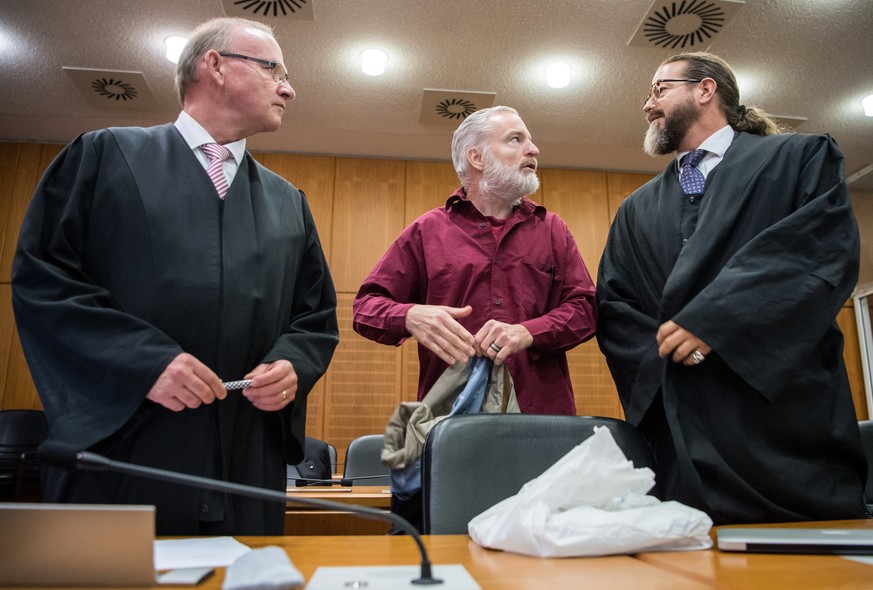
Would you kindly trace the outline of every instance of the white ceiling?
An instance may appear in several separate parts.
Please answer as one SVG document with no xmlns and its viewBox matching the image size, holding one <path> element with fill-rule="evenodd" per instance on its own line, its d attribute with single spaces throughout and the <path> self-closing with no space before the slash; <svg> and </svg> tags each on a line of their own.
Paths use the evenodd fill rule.
<svg viewBox="0 0 873 590">
<path fill-rule="evenodd" d="M 66 143 L 83 131 L 113 125 L 150 125 L 174 120 L 179 108 L 173 89 L 173 65 L 163 57 L 165 36 L 188 34 L 199 22 L 237 10 L 272 24 L 280 43 L 297 97 L 288 108 L 281 130 L 249 139 L 249 148 L 258 151 L 448 160 L 451 135 L 459 120 L 421 124 L 424 89 L 494 93 L 494 103 L 517 107 L 540 149 L 541 166 L 644 172 L 660 172 L 666 158 L 652 159 L 640 150 L 646 124 L 640 107 L 659 62 L 677 50 L 646 43 L 642 46 L 629 44 L 653 5 L 653 0 L 189 0 L 0 0 L 0 140 Z M 847 177 L 873 167 L 873 118 L 864 116 L 859 100 L 873 92 L 873 0 L 681 0 L 666 3 L 686 8 L 716 4 L 736 9 L 713 39 L 693 46 L 720 54 L 738 74 L 743 101 L 778 115 L 803 119 L 798 131 L 833 134 L 845 151 Z M 129 72 L 141 92 L 133 102 L 92 102 L 95 93 L 80 93 L 67 67 Z M 388 71 L 379 78 L 362 74 L 357 56 L 368 47 L 380 47 L 389 53 Z M 566 61 L 572 68 L 570 85 L 558 91 L 545 86 L 543 68 L 553 60 Z M 281 8 L 303 3 L 312 20 L 281 16 Z M 851 186 L 873 188 L 872 171 Z M 263 16 L 264 8 L 276 6 L 280 16 Z"/>
</svg>

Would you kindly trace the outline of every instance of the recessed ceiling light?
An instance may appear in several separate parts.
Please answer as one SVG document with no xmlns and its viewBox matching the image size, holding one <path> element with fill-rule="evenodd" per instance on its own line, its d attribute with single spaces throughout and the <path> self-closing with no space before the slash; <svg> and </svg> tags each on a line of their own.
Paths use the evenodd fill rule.
<svg viewBox="0 0 873 590">
<path fill-rule="evenodd" d="M 556 89 L 565 87 L 569 84 L 570 78 L 570 67 L 567 63 L 556 62 L 548 65 L 545 69 L 546 77 L 546 81 L 549 86 Z"/>
<path fill-rule="evenodd" d="M 170 36 L 165 39 L 166 53 L 166 58 L 174 64 L 178 62 L 181 53 L 187 42 L 187 38 L 176 36 Z"/>
<path fill-rule="evenodd" d="M 362 52 L 360 56 L 361 57 L 362 71 L 366 74 L 372 76 L 378 76 L 385 72 L 388 56 L 384 51 L 377 49 L 367 49 Z"/>
<path fill-rule="evenodd" d="M 865 97 L 861 102 L 864 109 L 865 115 L 869 117 L 873 117 L 873 94 L 872 94 Z"/>
</svg>

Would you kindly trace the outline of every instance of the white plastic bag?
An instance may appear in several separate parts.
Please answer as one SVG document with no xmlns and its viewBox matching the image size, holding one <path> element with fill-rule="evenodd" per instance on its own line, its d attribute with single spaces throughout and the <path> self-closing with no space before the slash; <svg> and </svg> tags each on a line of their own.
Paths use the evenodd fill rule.
<svg viewBox="0 0 873 590">
<path fill-rule="evenodd" d="M 594 434 L 572 450 L 540 476 L 524 485 L 519 493 L 495 505 L 470 521 L 468 531 L 473 540 L 484 547 L 543 557 L 597 556 L 664 550 L 691 550 L 708 549 L 713 545 L 709 533 L 713 523 L 707 514 L 677 502 L 662 502 L 646 494 L 654 484 L 654 473 L 648 468 L 635 469 L 618 446 L 607 427 L 594 427 Z"/>
</svg>

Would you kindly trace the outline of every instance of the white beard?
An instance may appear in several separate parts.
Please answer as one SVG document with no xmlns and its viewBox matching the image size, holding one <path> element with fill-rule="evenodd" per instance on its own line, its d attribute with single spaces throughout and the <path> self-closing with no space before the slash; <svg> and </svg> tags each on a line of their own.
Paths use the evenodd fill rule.
<svg viewBox="0 0 873 590">
<path fill-rule="evenodd" d="M 536 192 L 539 187 L 539 179 L 535 173 L 529 173 L 517 168 L 504 164 L 498 160 L 490 150 L 485 150 L 483 174 L 479 188 L 482 193 L 493 198 L 509 202 L 513 206 L 519 204 L 522 198 Z"/>
</svg>

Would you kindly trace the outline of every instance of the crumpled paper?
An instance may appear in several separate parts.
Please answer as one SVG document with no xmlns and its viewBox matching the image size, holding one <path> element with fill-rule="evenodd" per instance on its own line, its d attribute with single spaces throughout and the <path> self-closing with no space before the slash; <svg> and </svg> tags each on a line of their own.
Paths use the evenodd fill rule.
<svg viewBox="0 0 873 590">
<path fill-rule="evenodd" d="M 709 534 L 713 521 L 703 512 L 674 501 L 663 502 L 646 494 L 654 485 L 654 474 L 650 468 L 634 468 L 616 443 L 607 426 L 594 427 L 594 434 L 569 452 L 539 477 L 525 484 L 519 492 L 490 508 L 470 521 L 468 531 L 474 542 L 485 547 L 540 557 L 598 556 L 616 554 L 630 554 L 647 551 L 702 550 L 713 546 Z"/>
<path fill-rule="evenodd" d="M 226 569 L 222 590 L 288 590 L 300 587 L 304 581 L 302 574 L 291 562 L 285 550 L 277 546 L 269 546 L 253 550 L 240 556 Z"/>
</svg>

